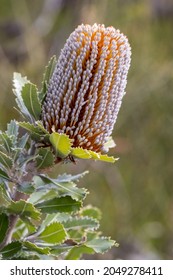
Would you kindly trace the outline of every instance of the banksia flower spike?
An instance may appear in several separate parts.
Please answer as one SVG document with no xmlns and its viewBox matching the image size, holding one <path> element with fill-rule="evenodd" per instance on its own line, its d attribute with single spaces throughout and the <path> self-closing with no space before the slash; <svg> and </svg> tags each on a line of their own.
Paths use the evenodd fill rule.
<svg viewBox="0 0 173 280">
<path fill-rule="evenodd" d="M 47 92 L 42 107 L 42 113 L 41 117 L 45 128 L 49 133 L 55 132 L 68 135 L 74 148 L 78 147 L 100 153 L 105 151 L 104 145 L 108 140 L 112 132 L 125 91 L 128 70 L 130 65 L 131 50 L 127 38 L 120 31 L 113 28 L 95 24 L 92 26 L 82 24 L 76 28 L 67 40 L 65 45 L 61 52 L 59 59 L 49 83 Z"/>
</svg>

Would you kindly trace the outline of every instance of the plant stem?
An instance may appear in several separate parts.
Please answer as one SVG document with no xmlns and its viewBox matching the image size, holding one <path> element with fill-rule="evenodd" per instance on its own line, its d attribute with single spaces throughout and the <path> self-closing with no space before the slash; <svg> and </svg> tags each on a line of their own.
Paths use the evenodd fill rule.
<svg viewBox="0 0 173 280">
<path fill-rule="evenodd" d="M 9 243 L 11 242 L 13 232 L 18 219 L 18 215 L 14 215 L 13 214 L 9 215 L 9 227 L 6 234 L 5 238 L 0 244 L 0 249 L 1 249 Z M 14 194 L 13 199 L 14 201 L 18 201 L 18 200 L 22 199 L 26 200 L 28 197 L 28 195 L 21 193 L 16 190 L 16 192 Z"/>
</svg>

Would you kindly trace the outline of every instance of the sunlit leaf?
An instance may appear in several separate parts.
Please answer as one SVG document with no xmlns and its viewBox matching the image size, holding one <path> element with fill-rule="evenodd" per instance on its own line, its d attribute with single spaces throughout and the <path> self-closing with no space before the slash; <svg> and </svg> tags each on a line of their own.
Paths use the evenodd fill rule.
<svg viewBox="0 0 173 280">
<path fill-rule="evenodd" d="M 29 81 L 26 77 L 22 77 L 20 73 L 14 73 L 13 77 L 14 93 L 16 96 L 16 102 L 20 111 L 20 113 L 26 117 L 30 121 L 32 121 L 32 118 L 23 101 L 22 94 L 21 96 L 22 91 L 22 87 L 23 88 L 25 84 L 29 83 Z"/>
<path fill-rule="evenodd" d="M 60 134 L 56 132 L 53 132 L 50 136 L 50 141 L 55 150 L 57 156 L 59 156 L 63 158 L 67 157 L 69 155 L 71 147 L 71 142 L 70 138 L 66 135 L 64 134 Z"/>
<path fill-rule="evenodd" d="M 114 163 L 116 159 L 115 158 L 111 156 L 111 157 L 105 154 L 106 155 L 103 155 L 99 153 L 97 153 L 93 151 L 85 149 L 78 147 L 80 148 L 72 148 L 71 151 L 71 155 L 77 158 L 84 159 L 91 159 L 89 158 L 96 160 L 104 161 Z"/>
<path fill-rule="evenodd" d="M 87 152 L 89 151 L 85 149 L 78 147 L 80 148 L 72 148 L 71 151 L 71 155 L 76 157 L 79 158 L 83 159 L 87 159 L 91 158 L 91 156 L 89 152 Z"/>
<path fill-rule="evenodd" d="M 54 222 L 46 227 L 37 238 L 42 240 L 46 242 L 47 243 L 54 244 L 58 244 L 63 242 L 67 236 L 66 232 L 62 224 L 57 222 Z"/>
</svg>

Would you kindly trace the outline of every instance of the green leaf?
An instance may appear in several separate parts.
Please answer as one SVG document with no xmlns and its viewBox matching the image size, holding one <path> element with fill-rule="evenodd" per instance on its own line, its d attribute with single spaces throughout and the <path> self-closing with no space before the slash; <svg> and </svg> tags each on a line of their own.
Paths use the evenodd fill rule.
<svg viewBox="0 0 173 280">
<path fill-rule="evenodd" d="M 13 147 L 16 142 L 18 135 L 19 127 L 16 121 L 15 120 L 11 120 L 9 124 L 7 124 L 7 129 L 6 134 L 13 139 Z"/>
<path fill-rule="evenodd" d="M 3 171 L 0 167 L 0 180 L 1 178 L 5 180 L 10 181 L 10 178 L 5 171 Z"/>
<path fill-rule="evenodd" d="M 99 226 L 99 224 L 97 220 L 92 218 L 86 217 L 73 217 L 68 220 L 64 222 L 63 223 L 64 226 L 67 231 L 70 230 L 75 230 L 80 231 L 82 228 L 82 230 L 87 229 L 97 229 Z"/>
<path fill-rule="evenodd" d="M 83 254 L 93 254 L 96 252 L 91 248 L 87 247 L 86 245 L 82 244 L 83 245 L 78 245 L 73 247 L 69 252 L 65 259 L 68 260 L 76 260 L 80 259 Z"/>
<path fill-rule="evenodd" d="M 49 254 L 50 250 L 50 248 L 46 247 L 44 248 L 40 247 L 35 244 L 28 241 L 24 241 L 23 244 L 26 248 L 27 250 L 36 252 L 40 254 L 47 254 L 45 255 Z"/>
<path fill-rule="evenodd" d="M 65 173 L 61 175 L 58 176 L 56 180 L 57 183 L 63 183 L 73 181 L 77 181 L 78 183 L 79 179 L 80 179 L 84 177 L 85 175 L 89 173 L 89 171 L 83 171 L 85 172 L 75 175 L 67 174 Z"/>
<path fill-rule="evenodd" d="M 41 187 L 41 189 L 44 188 L 49 189 L 56 190 L 58 195 L 61 196 L 68 195 L 66 196 L 71 196 L 73 199 L 78 200 L 82 200 L 86 197 L 87 191 L 86 189 L 82 188 L 77 188 L 75 183 L 68 181 L 70 182 L 64 182 L 58 183 L 56 179 L 52 179 L 47 176 L 43 175 L 40 175 L 40 177 L 43 181 L 43 187 Z M 48 184 L 44 186 L 45 183 L 47 183 Z"/>
<path fill-rule="evenodd" d="M 31 218 L 35 220 L 39 220 L 40 218 L 40 211 L 33 206 L 32 204 L 27 202 L 23 200 L 21 200 L 14 202 L 15 201 L 11 201 L 11 202 L 7 209 L 8 213 L 21 216 L 22 217 L 27 217 Z"/>
<path fill-rule="evenodd" d="M 91 159 L 97 160 L 109 162 L 114 163 L 116 159 L 113 157 L 109 157 L 109 156 L 105 154 L 105 155 L 100 154 L 90 150 L 84 149 L 80 147 L 78 148 L 72 148 L 71 151 L 71 155 L 77 158 L 84 159 L 88 159 L 93 158 Z"/>
<path fill-rule="evenodd" d="M 32 183 L 28 182 L 24 182 L 20 185 L 18 185 L 18 191 L 26 194 L 32 194 L 35 190 L 35 188 Z"/>
<path fill-rule="evenodd" d="M 50 148 L 41 148 L 38 150 L 38 154 L 39 156 L 36 161 L 37 163 L 37 168 L 40 169 L 49 167 L 53 165 L 54 161 L 54 157 L 51 151 L 50 152 Z"/>
<path fill-rule="evenodd" d="M 82 208 L 80 212 L 81 215 L 84 216 L 90 217 L 95 219 L 100 220 L 102 215 L 101 216 L 101 212 L 99 208 L 91 206 L 92 205 L 88 205 L 88 206 Z"/>
<path fill-rule="evenodd" d="M 9 205 L 9 199 L 5 192 L 4 187 L 3 189 L 3 184 L 0 184 L 0 205 L 1 207 L 5 207 Z"/>
<path fill-rule="evenodd" d="M 27 109 L 24 103 L 21 95 L 22 91 L 22 87 L 23 88 L 25 84 L 29 83 L 29 81 L 26 77 L 22 77 L 20 73 L 14 73 L 13 77 L 14 93 L 16 96 L 16 102 L 20 111 L 20 113 L 26 117 L 29 121 L 32 121 L 32 118 Z"/>
<path fill-rule="evenodd" d="M 19 138 L 18 142 L 17 147 L 21 149 L 24 149 L 26 145 L 29 138 L 29 136 L 27 133 L 25 134 L 20 138 Z"/>
<path fill-rule="evenodd" d="M 4 147 L 7 152 L 10 153 L 11 151 L 12 145 L 13 147 L 12 138 L 10 136 L 5 133 L 0 132 L 0 142 Z"/>
<path fill-rule="evenodd" d="M 42 89 L 40 93 L 39 98 L 41 102 L 44 100 L 45 95 L 47 91 L 47 87 L 49 83 L 51 77 L 55 68 L 57 62 L 55 54 L 50 60 L 48 63 L 48 64 L 45 68 L 44 75 L 43 73 Z"/>
<path fill-rule="evenodd" d="M 115 158 L 111 156 L 111 157 L 106 154 L 105 155 L 91 151 L 88 152 L 90 153 L 92 158 L 96 160 L 104 161 L 108 162 L 113 163 L 117 160 L 119 159 L 117 158 Z"/>
<path fill-rule="evenodd" d="M 35 120 L 38 120 L 40 118 L 41 110 L 41 105 L 38 98 L 38 92 L 37 87 L 33 84 L 31 83 L 26 83 L 22 89 L 21 96 L 22 94 L 23 101 L 27 109 L 32 116 L 33 116 Z"/>
<path fill-rule="evenodd" d="M 4 260 L 5 259 L 12 259 L 14 257 L 21 251 L 22 247 L 22 246 L 21 242 L 17 241 L 13 241 L 15 242 L 12 242 L 4 247 L 0 252 L 2 255 Z"/>
<path fill-rule="evenodd" d="M 44 213 L 48 213 L 65 212 L 74 212 L 80 209 L 81 205 L 81 202 L 74 200 L 69 196 L 64 197 L 56 198 L 49 200 L 36 204 L 35 206 L 39 209 Z"/>
<path fill-rule="evenodd" d="M 50 136 L 50 141 L 55 150 L 57 156 L 61 156 L 59 157 L 64 158 L 68 156 L 70 152 L 71 146 L 71 141 L 69 137 L 67 136 L 69 135 L 64 134 L 60 134 L 56 132 L 53 132 Z"/>
<path fill-rule="evenodd" d="M 19 122 L 19 126 L 27 130 L 30 134 L 33 139 L 37 141 L 42 141 L 46 135 L 43 131 L 39 126 L 36 126 L 27 122 Z"/>
<path fill-rule="evenodd" d="M 5 154 L 0 151 L 0 163 L 6 168 L 11 169 L 13 163 L 11 158 Z"/>
<path fill-rule="evenodd" d="M 28 217 L 21 217 L 23 218 L 19 218 L 15 227 L 14 230 L 12 238 L 16 240 L 16 239 L 20 240 L 31 234 L 32 234 L 36 231 L 36 227 L 31 221 Z"/>
<path fill-rule="evenodd" d="M 100 154 L 100 156 L 99 160 L 102 161 L 113 163 L 119 159 L 120 158 L 114 158 L 113 156 L 109 156 L 105 154 L 105 155 Z"/>
<path fill-rule="evenodd" d="M 71 155 L 76 157 L 79 158 L 83 159 L 87 159 L 91 158 L 91 154 L 87 151 L 89 150 L 84 149 L 79 147 L 80 148 L 72 148 L 71 151 Z"/>
<path fill-rule="evenodd" d="M 38 237 L 40 239 L 50 244 L 58 244 L 64 242 L 64 241 L 67 236 L 66 232 L 62 224 L 57 222 L 54 222 L 46 227 L 41 233 Z"/>
<path fill-rule="evenodd" d="M 3 214 L 0 214 L 0 243 L 3 241 L 6 235 L 6 233 L 8 229 L 9 225 L 9 221 L 8 217 L 5 213 L 1 213 Z"/>
<path fill-rule="evenodd" d="M 115 241 L 111 240 L 109 239 L 111 238 L 103 237 L 99 237 L 101 238 L 97 238 L 89 241 L 85 243 L 86 246 L 93 249 L 96 253 L 104 253 L 110 249 L 111 247 L 115 245 Z"/>
<path fill-rule="evenodd" d="M 41 231 L 48 225 L 54 222 L 60 222 L 60 223 L 64 222 L 70 218 L 71 216 L 71 214 L 63 213 L 56 213 L 54 214 L 47 214 L 45 218 L 42 222 L 40 229 Z"/>
</svg>

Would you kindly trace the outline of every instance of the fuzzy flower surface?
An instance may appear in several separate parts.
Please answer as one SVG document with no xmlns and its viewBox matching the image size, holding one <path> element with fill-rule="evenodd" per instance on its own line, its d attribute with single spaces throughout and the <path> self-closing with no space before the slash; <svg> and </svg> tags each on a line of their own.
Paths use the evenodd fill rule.
<svg viewBox="0 0 173 280">
<path fill-rule="evenodd" d="M 49 133 L 56 132 L 68 135 L 72 142 L 72 147 L 79 147 L 97 152 L 104 152 L 104 146 L 112 132 L 121 105 L 122 99 L 125 93 L 125 89 L 127 81 L 127 76 L 130 64 L 131 50 L 127 37 L 118 30 L 112 27 L 106 27 L 97 23 L 92 26 L 82 24 L 76 28 L 67 40 L 62 50 L 49 84 L 45 99 L 42 108 L 42 114 L 41 116 L 44 126 Z"/>
</svg>

